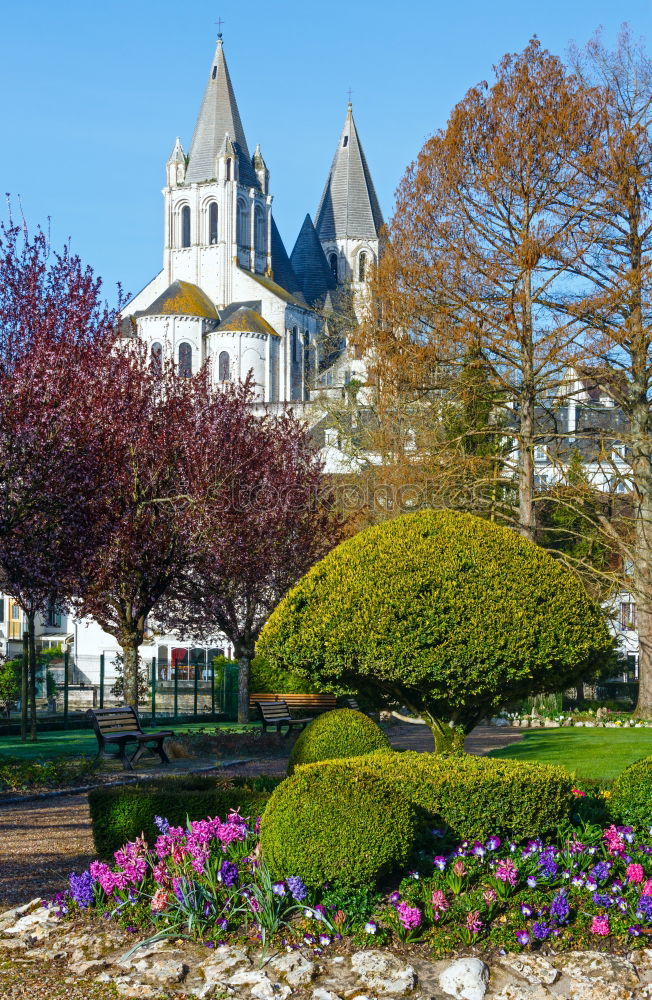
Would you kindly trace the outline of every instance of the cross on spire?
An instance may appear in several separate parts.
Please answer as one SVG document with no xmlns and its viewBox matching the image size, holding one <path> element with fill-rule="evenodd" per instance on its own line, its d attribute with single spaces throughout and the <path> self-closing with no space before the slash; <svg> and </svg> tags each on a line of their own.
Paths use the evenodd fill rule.
<svg viewBox="0 0 652 1000">
<path fill-rule="evenodd" d="M 353 92 L 351 88 L 349 87 L 347 92 L 348 96 L 348 105 L 350 109 L 352 106 L 352 94 Z"/>
<path fill-rule="evenodd" d="M 222 39 L 222 25 L 225 23 L 221 17 L 218 17 L 218 19 L 215 23 L 217 24 L 218 28 L 218 39 Z"/>
</svg>

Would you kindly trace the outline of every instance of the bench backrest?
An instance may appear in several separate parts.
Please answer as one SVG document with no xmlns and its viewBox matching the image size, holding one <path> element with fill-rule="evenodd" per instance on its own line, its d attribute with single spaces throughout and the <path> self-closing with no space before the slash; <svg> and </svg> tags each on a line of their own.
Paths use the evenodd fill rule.
<svg viewBox="0 0 652 1000">
<path fill-rule="evenodd" d="M 90 718 L 97 733 L 104 735 L 132 732 L 142 732 L 135 710 L 130 706 L 122 706 L 117 708 L 97 709 L 89 709 L 86 716 Z"/>
<path fill-rule="evenodd" d="M 276 701 L 257 701 L 256 705 L 260 711 L 265 721 L 277 721 L 283 719 L 288 719 L 290 716 L 289 709 L 285 700 L 278 700 Z"/>
<path fill-rule="evenodd" d="M 288 709 L 318 712 L 330 710 L 336 708 L 336 696 L 329 694 L 271 694 L 255 693 L 250 695 L 250 707 L 252 708 L 260 702 L 268 704 L 283 702 Z"/>
</svg>

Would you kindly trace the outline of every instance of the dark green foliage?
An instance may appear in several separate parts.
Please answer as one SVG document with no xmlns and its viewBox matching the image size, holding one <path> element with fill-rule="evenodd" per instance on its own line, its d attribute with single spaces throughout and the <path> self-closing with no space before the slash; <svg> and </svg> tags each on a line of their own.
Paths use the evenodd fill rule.
<svg viewBox="0 0 652 1000">
<path fill-rule="evenodd" d="M 275 609 L 260 638 L 258 652 L 288 670 L 298 671 L 341 694 L 353 688 L 375 698 L 378 707 L 402 701 L 431 720 L 451 720 L 468 728 L 497 705 L 538 692 L 558 691 L 597 674 L 614 646 L 598 606 L 591 602 L 577 577 L 540 548 L 507 528 L 459 512 L 424 510 L 371 527 L 340 544 L 310 570 Z"/>
<path fill-rule="evenodd" d="M 0 660 L 0 706 L 5 707 L 20 697 L 22 663 L 21 659 L 10 659 L 8 660 Z"/>
<path fill-rule="evenodd" d="M 30 760 L 15 757 L 0 755 L 0 790 L 17 790 L 87 785 L 94 777 L 98 767 L 94 757 L 82 757 L 78 759 Z"/>
<path fill-rule="evenodd" d="M 140 782 L 136 785 L 93 789 L 89 794 L 89 800 L 94 842 L 99 856 L 108 859 L 125 843 L 133 840 L 143 832 L 148 844 L 153 845 L 158 835 L 153 819 L 157 815 L 168 819 L 171 824 L 185 826 L 187 817 L 194 820 L 217 816 L 225 818 L 232 809 L 239 809 L 243 816 L 258 816 L 263 810 L 272 789 L 278 784 L 278 780 L 269 778 L 245 779 L 233 779 L 229 784 L 219 783 L 214 779 L 198 777 L 194 778 L 173 778 L 160 782 Z"/>
<path fill-rule="evenodd" d="M 427 815 L 446 824 L 459 839 L 484 839 L 493 834 L 516 839 L 546 836 L 568 817 L 573 800 L 572 792 L 573 782 L 568 772 L 560 766 L 515 762 L 464 755 L 456 755 L 446 758 L 433 754 L 406 752 L 380 757 L 373 755 L 350 762 L 374 771 L 382 771 L 385 780 L 395 782 L 397 794 L 402 794 Z"/>
<path fill-rule="evenodd" d="M 252 659 L 250 666 L 250 691 L 256 693 L 293 693 L 297 694 L 318 693 L 320 689 L 310 680 L 276 665 L 264 657 L 257 656 Z"/>
<path fill-rule="evenodd" d="M 633 763 L 623 771 L 614 781 L 609 806 L 611 814 L 617 822 L 627 825 L 634 825 L 647 828 L 652 822 L 652 755 Z"/>
<path fill-rule="evenodd" d="M 390 742 L 377 724 L 360 712 L 345 708 L 328 712 L 318 717 L 298 736 L 291 753 L 288 771 L 291 774 L 296 766 L 330 759 L 355 757 L 379 751 L 391 752 Z"/>
<path fill-rule="evenodd" d="M 397 792 L 394 782 L 385 778 L 381 770 L 375 771 L 358 763 L 357 759 L 328 761 L 303 767 L 288 778 L 272 793 L 261 822 L 261 844 L 263 855 L 274 879 L 298 874 L 309 886 L 321 886 L 326 880 L 349 889 L 361 886 L 372 887 L 383 876 L 406 862 L 415 838 L 415 813 L 409 802 Z"/>
</svg>

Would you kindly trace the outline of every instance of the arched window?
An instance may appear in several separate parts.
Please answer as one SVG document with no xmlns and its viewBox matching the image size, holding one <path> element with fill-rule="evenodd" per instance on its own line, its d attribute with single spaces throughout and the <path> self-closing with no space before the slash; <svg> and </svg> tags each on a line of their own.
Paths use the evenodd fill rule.
<svg viewBox="0 0 652 1000">
<path fill-rule="evenodd" d="M 238 199 L 237 208 L 237 243 L 241 246 L 250 246 L 249 225 L 249 212 L 248 207 L 244 201 Z"/>
<path fill-rule="evenodd" d="M 178 376 L 185 378 L 190 378 L 192 375 L 192 346 L 186 342 L 179 344 L 178 353 Z"/>
<path fill-rule="evenodd" d="M 362 251 L 359 255 L 358 260 L 358 281 L 362 282 L 365 281 L 366 276 L 367 264 L 367 256 L 366 252 Z"/>
<path fill-rule="evenodd" d="M 216 244 L 218 240 L 218 206 L 216 202 L 211 202 L 209 206 L 208 223 L 209 232 L 208 233 L 208 241 L 210 245 Z"/>
<path fill-rule="evenodd" d="M 181 246 L 184 248 L 190 247 L 191 243 L 191 220 L 190 207 L 186 205 L 182 207 L 181 214 Z"/>
<path fill-rule="evenodd" d="M 329 262 L 332 273 L 336 280 L 338 277 L 338 261 L 337 254 L 331 253 L 329 256 Z"/>
<path fill-rule="evenodd" d="M 230 158 L 227 158 L 226 163 L 226 180 L 229 181 L 231 180 L 231 162 L 232 162 Z"/>
<path fill-rule="evenodd" d="M 159 342 L 155 342 L 151 344 L 150 361 L 150 368 L 153 374 L 158 375 L 162 374 L 162 344 Z"/>
<path fill-rule="evenodd" d="M 254 217 L 255 245 L 255 250 L 260 253 L 264 253 L 266 249 L 266 234 L 265 215 L 261 205 L 256 205 Z"/>
<path fill-rule="evenodd" d="M 219 353 L 218 364 L 218 374 L 220 382 L 230 381 L 230 357 L 228 351 L 223 351 Z"/>
</svg>

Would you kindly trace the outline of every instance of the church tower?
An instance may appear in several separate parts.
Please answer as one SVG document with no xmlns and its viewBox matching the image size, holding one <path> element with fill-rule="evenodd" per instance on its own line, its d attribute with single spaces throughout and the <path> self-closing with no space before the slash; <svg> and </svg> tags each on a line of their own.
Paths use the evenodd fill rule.
<svg viewBox="0 0 652 1000">
<path fill-rule="evenodd" d="M 224 53 L 220 32 L 189 151 L 187 157 L 178 138 L 167 164 L 167 184 L 164 190 L 165 208 L 164 270 L 167 282 L 184 281 L 197 285 L 207 293 L 219 309 L 234 300 L 233 264 L 258 275 L 272 274 L 272 199 L 269 193 L 269 174 L 258 146 L 251 159 Z"/>
<path fill-rule="evenodd" d="M 315 228 L 332 273 L 338 283 L 351 282 L 358 301 L 363 294 L 370 267 L 378 260 L 380 234 L 383 224 L 382 214 L 353 116 L 352 106 L 349 102 L 346 118 L 315 219 Z"/>
</svg>

